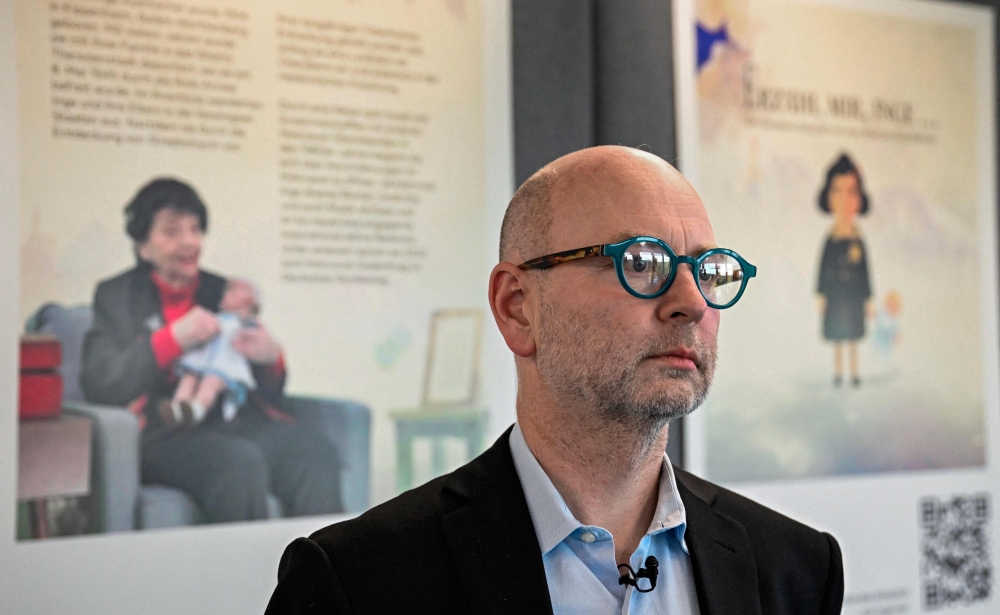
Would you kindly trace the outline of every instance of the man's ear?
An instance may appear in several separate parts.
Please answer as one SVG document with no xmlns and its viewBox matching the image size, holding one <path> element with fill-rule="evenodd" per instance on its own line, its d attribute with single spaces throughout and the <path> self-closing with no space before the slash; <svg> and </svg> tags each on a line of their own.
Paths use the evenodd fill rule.
<svg viewBox="0 0 1000 615">
<path fill-rule="evenodd" d="M 148 249 L 149 239 L 135 244 L 135 251 L 138 257 L 144 261 L 149 261 L 148 253 Z"/>
<path fill-rule="evenodd" d="M 509 262 L 501 262 L 494 267 L 489 280 L 489 301 L 495 321 L 507 345 L 516 356 L 529 357 L 535 355 L 536 349 L 533 325 L 529 307 L 526 300 L 526 290 L 527 274 Z"/>
</svg>

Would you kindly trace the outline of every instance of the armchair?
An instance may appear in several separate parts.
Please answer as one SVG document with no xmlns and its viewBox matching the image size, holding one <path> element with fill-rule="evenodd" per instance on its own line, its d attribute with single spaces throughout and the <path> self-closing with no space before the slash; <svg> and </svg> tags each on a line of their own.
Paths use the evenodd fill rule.
<svg viewBox="0 0 1000 615">
<path fill-rule="evenodd" d="M 35 313 L 25 326 L 28 332 L 52 333 L 59 338 L 63 348 L 63 363 L 60 370 L 64 383 L 63 407 L 65 412 L 89 418 L 92 424 L 91 507 L 96 531 L 108 532 L 190 525 L 203 522 L 204 518 L 195 501 L 185 492 L 163 485 L 141 484 L 139 468 L 140 429 L 137 417 L 124 408 L 85 403 L 79 381 L 83 338 L 92 321 L 92 312 L 88 306 L 66 307 L 47 303 Z M 360 512 L 368 507 L 370 420 L 370 410 L 361 403 L 308 397 L 287 396 L 282 407 L 296 419 L 324 434 L 337 446 L 342 458 L 342 496 L 346 512 Z M 281 516 L 280 501 L 269 495 L 268 509 L 272 518 Z"/>
</svg>

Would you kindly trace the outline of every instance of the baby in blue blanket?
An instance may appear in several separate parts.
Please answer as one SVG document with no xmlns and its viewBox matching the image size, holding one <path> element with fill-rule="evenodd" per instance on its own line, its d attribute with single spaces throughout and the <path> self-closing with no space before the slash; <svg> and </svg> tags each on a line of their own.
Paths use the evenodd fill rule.
<svg viewBox="0 0 1000 615">
<path fill-rule="evenodd" d="M 188 425 L 200 423 L 221 397 L 221 409 L 224 420 L 231 421 L 245 402 L 249 391 L 257 387 L 248 360 L 231 345 L 234 336 L 244 327 L 255 327 L 260 306 L 256 289 L 249 281 L 239 278 L 230 280 L 220 301 L 218 319 L 220 333 L 208 343 L 183 355 L 176 364 L 179 381 L 168 411 L 161 411 L 161 415 L 169 423 L 177 425 Z"/>
</svg>

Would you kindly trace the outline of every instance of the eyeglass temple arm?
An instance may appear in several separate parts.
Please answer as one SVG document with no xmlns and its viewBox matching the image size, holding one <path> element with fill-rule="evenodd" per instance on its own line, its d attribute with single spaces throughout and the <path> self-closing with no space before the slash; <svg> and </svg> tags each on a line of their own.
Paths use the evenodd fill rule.
<svg viewBox="0 0 1000 615">
<path fill-rule="evenodd" d="M 562 263 L 590 257 L 605 256 L 604 251 L 605 245 L 602 244 L 555 253 L 535 258 L 518 265 L 518 268 L 522 270 L 535 269 L 547 269 Z"/>
</svg>

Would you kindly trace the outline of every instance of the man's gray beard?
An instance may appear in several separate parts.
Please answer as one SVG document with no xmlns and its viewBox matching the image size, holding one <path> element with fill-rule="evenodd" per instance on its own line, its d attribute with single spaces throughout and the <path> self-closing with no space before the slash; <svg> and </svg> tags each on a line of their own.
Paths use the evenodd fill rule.
<svg viewBox="0 0 1000 615">
<path fill-rule="evenodd" d="M 700 406 L 707 396 L 714 373 L 717 355 L 715 345 L 697 341 L 695 324 L 673 326 L 656 338 L 649 338 L 637 344 L 626 341 L 625 335 L 616 335 L 613 323 L 598 327 L 599 318 L 593 318 L 588 322 L 576 311 L 556 314 L 547 301 L 543 300 L 536 357 L 536 363 L 540 376 L 556 394 L 577 399 L 596 409 L 602 422 L 614 425 L 643 439 L 640 448 L 648 450 L 666 422 L 686 415 Z M 639 366 L 646 358 L 678 346 L 693 348 L 698 356 L 697 370 L 693 372 L 668 368 L 648 369 L 639 374 Z M 691 393 L 659 390 L 643 395 L 644 384 L 662 384 L 662 379 L 669 379 L 691 383 Z"/>
</svg>

